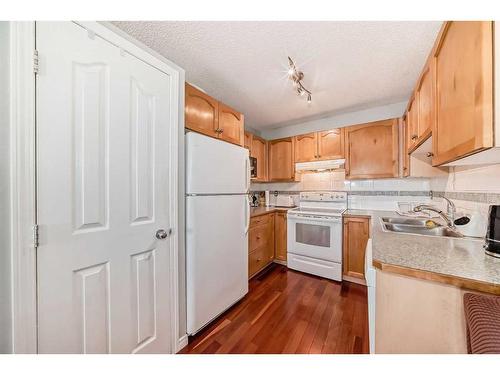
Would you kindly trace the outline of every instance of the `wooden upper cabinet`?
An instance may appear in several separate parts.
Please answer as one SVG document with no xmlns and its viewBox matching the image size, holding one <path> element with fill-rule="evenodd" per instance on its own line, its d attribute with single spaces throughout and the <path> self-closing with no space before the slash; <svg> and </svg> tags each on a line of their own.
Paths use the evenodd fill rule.
<svg viewBox="0 0 500 375">
<path fill-rule="evenodd" d="M 268 165 L 267 161 L 268 159 L 267 141 L 257 136 L 253 135 L 252 138 L 250 152 L 250 156 L 257 158 L 257 177 L 251 180 L 258 182 L 262 182 L 267 181 L 267 177 Z"/>
<path fill-rule="evenodd" d="M 344 229 L 343 233 L 344 237 L 343 242 L 343 275 L 360 279 L 364 282 L 365 276 L 364 272 L 365 266 L 365 251 L 368 239 L 369 239 L 369 219 L 364 217 L 344 217 Z"/>
<path fill-rule="evenodd" d="M 402 153 L 402 176 L 407 178 L 410 174 L 410 156 L 408 152 L 408 132 L 407 125 L 406 116 L 402 118 L 401 123 L 401 131 Z"/>
<path fill-rule="evenodd" d="M 219 117 L 219 105 L 218 101 L 187 83 L 185 85 L 185 127 L 194 131 L 217 138 L 218 133 L 217 133 Z"/>
<path fill-rule="evenodd" d="M 219 138 L 228 142 L 243 146 L 244 144 L 244 115 L 236 111 L 223 103 L 219 103 L 219 107 L 218 114 L 219 118 L 218 125 L 218 130 Z"/>
<path fill-rule="evenodd" d="M 282 261 L 286 261 L 287 259 L 287 212 L 276 212 L 275 215 L 275 259 Z"/>
<path fill-rule="evenodd" d="M 314 132 L 315 133 L 310 133 L 296 136 L 294 137 L 295 145 L 295 162 L 307 162 L 317 160 L 318 156 L 318 133 Z"/>
<path fill-rule="evenodd" d="M 330 160 L 342 158 L 344 157 L 344 134 L 342 129 L 335 129 L 331 130 L 311 133 L 300 135 L 294 137 L 295 143 L 295 162 L 308 162 L 318 160 Z"/>
<path fill-rule="evenodd" d="M 294 145 L 293 138 L 292 137 L 268 141 L 268 176 L 270 181 L 293 181 L 295 177 L 294 152 Z"/>
<path fill-rule="evenodd" d="M 434 89 L 435 85 L 433 84 L 434 64 L 434 60 L 432 57 L 425 67 L 417 87 L 418 103 L 418 128 L 416 133 L 418 138 L 417 143 L 420 144 L 430 136 L 434 120 Z"/>
<path fill-rule="evenodd" d="M 438 42 L 434 50 L 436 86 L 436 120 L 432 131 L 433 137 L 433 165 L 438 165 L 453 161 L 493 146 L 493 21 L 453 21 L 445 23 L 438 37 Z"/>
<path fill-rule="evenodd" d="M 244 147 L 248 149 L 249 150 L 251 150 L 252 140 L 253 134 L 245 131 L 244 134 Z"/>
<path fill-rule="evenodd" d="M 334 129 L 332 130 L 318 132 L 317 139 L 318 137 L 318 160 L 325 160 L 340 159 L 344 158 L 344 129 Z"/>
<path fill-rule="evenodd" d="M 416 146 L 418 138 L 419 121 L 418 102 L 418 95 L 415 95 L 411 100 L 408 108 L 407 117 L 407 128 L 408 132 L 407 136 L 408 142 L 408 147 L 411 152 Z"/>
<path fill-rule="evenodd" d="M 346 178 L 351 179 L 384 178 L 398 177 L 398 157 L 399 153 L 398 132 L 398 119 L 389 119 L 345 128 L 346 165 L 345 163 L 346 174 Z"/>
</svg>

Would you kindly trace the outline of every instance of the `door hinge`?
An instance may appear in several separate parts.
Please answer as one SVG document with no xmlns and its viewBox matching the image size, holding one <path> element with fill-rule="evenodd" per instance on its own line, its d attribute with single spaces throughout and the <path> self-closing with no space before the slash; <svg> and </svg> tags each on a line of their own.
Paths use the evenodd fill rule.
<svg viewBox="0 0 500 375">
<path fill-rule="evenodd" d="M 38 224 L 35 224 L 33 227 L 33 244 L 36 249 L 39 245 L 39 228 Z"/>
<path fill-rule="evenodd" d="M 34 50 L 33 57 L 33 71 L 36 76 L 39 72 L 39 60 L 38 51 L 36 50 Z"/>
</svg>

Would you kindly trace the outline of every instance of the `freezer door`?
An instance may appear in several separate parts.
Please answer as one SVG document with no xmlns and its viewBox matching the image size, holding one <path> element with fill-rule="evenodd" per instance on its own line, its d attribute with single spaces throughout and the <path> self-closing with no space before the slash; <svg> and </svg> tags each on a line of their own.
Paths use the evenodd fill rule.
<svg viewBox="0 0 500 375">
<path fill-rule="evenodd" d="M 250 168 L 249 153 L 247 149 L 229 143 L 192 132 L 187 132 L 186 137 L 186 194 L 210 194 L 233 193 L 244 193 L 248 192 L 250 183 Z"/>
<path fill-rule="evenodd" d="M 248 291 L 248 226 L 250 209 L 246 195 L 227 195 L 225 196 L 197 196 L 187 197 L 186 204 L 187 223 L 186 228 L 187 324 L 187 331 L 191 336 L 244 296 Z"/>
</svg>

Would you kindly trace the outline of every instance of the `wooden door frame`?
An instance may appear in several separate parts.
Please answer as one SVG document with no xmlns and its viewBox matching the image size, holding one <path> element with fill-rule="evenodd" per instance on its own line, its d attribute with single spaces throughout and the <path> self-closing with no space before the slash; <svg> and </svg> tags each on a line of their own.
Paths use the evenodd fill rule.
<svg viewBox="0 0 500 375">
<path fill-rule="evenodd" d="M 38 352 L 37 338 L 37 290 L 36 249 L 34 241 L 34 228 L 37 222 L 36 191 L 36 85 L 34 70 L 34 52 L 36 48 L 36 21 L 10 22 L 9 28 L 10 34 L 10 95 L 9 99 L 10 111 L 10 189 L 11 193 L 10 214 L 11 227 L 10 234 L 12 297 L 12 353 L 34 354 Z M 171 215 L 172 236 L 170 236 L 170 290 L 172 327 L 171 348 L 174 353 L 179 351 L 187 342 L 187 336 L 179 333 L 180 316 L 179 311 L 179 240 L 184 229 L 184 222 L 180 220 L 179 209 L 179 202 L 183 202 L 183 186 L 180 182 L 179 151 L 183 146 L 180 141 L 183 132 L 179 132 L 179 127 L 184 126 L 184 111 L 178 109 L 183 108 L 185 74 L 184 70 L 108 23 L 88 22 L 73 22 L 88 31 L 90 35 L 100 37 L 168 75 L 172 78 L 170 97 L 172 108 L 170 120 L 173 125 L 170 129 L 170 173 L 169 180 L 171 195 L 169 211 Z M 43 65 L 39 68 L 43 71 Z"/>
</svg>

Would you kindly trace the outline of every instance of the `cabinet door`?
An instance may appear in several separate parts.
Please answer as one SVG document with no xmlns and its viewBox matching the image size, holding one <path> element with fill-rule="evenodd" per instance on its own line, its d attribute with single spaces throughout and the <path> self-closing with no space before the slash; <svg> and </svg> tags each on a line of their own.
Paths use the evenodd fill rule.
<svg viewBox="0 0 500 375">
<path fill-rule="evenodd" d="M 244 131 L 244 147 L 248 149 L 249 150 L 251 150 L 252 138 L 252 133 Z"/>
<path fill-rule="evenodd" d="M 282 261 L 286 261 L 287 259 L 287 212 L 277 212 L 275 215 L 275 259 Z"/>
<path fill-rule="evenodd" d="M 275 244 L 274 233 L 274 214 L 268 214 L 260 217 L 263 220 L 259 220 L 257 224 L 253 224 L 258 221 L 252 220 L 249 232 L 248 240 L 249 242 L 248 246 L 249 252 L 248 257 L 249 277 L 251 277 L 261 270 L 274 260 L 274 248 Z"/>
<path fill-rule="evenodd" d="M 418 124 L 417 135 L 418 139 L 417 143 L 421 144 L 424 140 L 430 136 L 431 131 L 434 120 L 434 95 L 433 72 L 433 59 L 430 59 L 423 72 L 417 89 L 418 101 Z"/>
<path fill-rule="evenodd" d="M 344 158 L 344 134 L 343 129 L 334 129 L 326 131 L 318 132 L 318 160 L 327 160 L 340 159 Z"/>
<path fill-rule="evenodd" d="M 268 165 L 267 161 L 268 157 L 267 152 L 268 154 L 267 142 L 263 139 L 254 135 L 253 134 L 250 152 L 250 156 L 257 158 L 257 177 L 252 180 L 255 181 L 262 182 L 267 180 L 268 172 Z"/>
<path fill-rule="evenodd" d="M 307 162 L 316 160 L 318 157 L 318 144 L 317 133 L 309 133 L 294 137 L 295 145 L 295 162 Z"/>
<path fill-rule="evenodd" d="M 410 157 L 408 151 L 408 128 L 407 130 L 408 125 L 406 120 L 408 116 L 404 116 L 402 120 L 401 132 L 402 152 L 402 173 L 403 177 L 408 177 L 410 174 Z"/>
<path fill-rule="evenodd" d="M 346 276 L 362 279 L 364 280 L 365 258 L 365 252 L 366 246 L 369 236 L 369 219 L 362 217 L 344 217 L 344 224 L 343 257 L 343 275 Z"/>
<path fill-rule="evenodd" d="M 222 103 L 219 103 L 219 110 L 218 114 L 219 118 L 218 128 L 219 138 L 228 142 L 243 146 L 244 142 L 244 115 L 226 105 Z"/>
<path fill-rule="evenodd" d="M 270 181 L 290 181 L 294 180 L 295 175 L 293 138 L 284 138 L 283 139 L 273 140 L 268 142 L 268 158 L 269 174 L 268 176 Z"/>
<path fill-rule="evenodd" d="M 407 115 L 408 127 L 407 126 L 408 132 L 408 146 L 410 151 L 413 151 L 417 143 L 418 137 L 419 122 L 418 103 L 418 95 L 415 95 L 410 102 L 408 109 Z"/>
<path fill-rule="evenodd" d="M 218 130 L 219 106 L 217 101 L 208 95 L 186 83 L 185 86 L 185 127 L 192 130 L 209 136 L 216 137 L 218 136 L 217 128 Z"/>
<path fill-rule="evenodd" d="M 398 119 L 391 119 L 360 125 L 349 127 L 345 129 L 346 162 L 346 177 L 350 179 L 385 178 L 398 177 L 398 157 L 399 153 L 398 140 Z"/>
<path fill-rule="evenodd" d="M 438 165 L 455 160 L 493 146 L 493 22 L 487 21 L 458 21 L 456 22 L 446 22 L 440 34 L 439 41 L 434 52 L 436 73 L 436 120 L 433 132 L 433 165 Z"/>
</svg>

